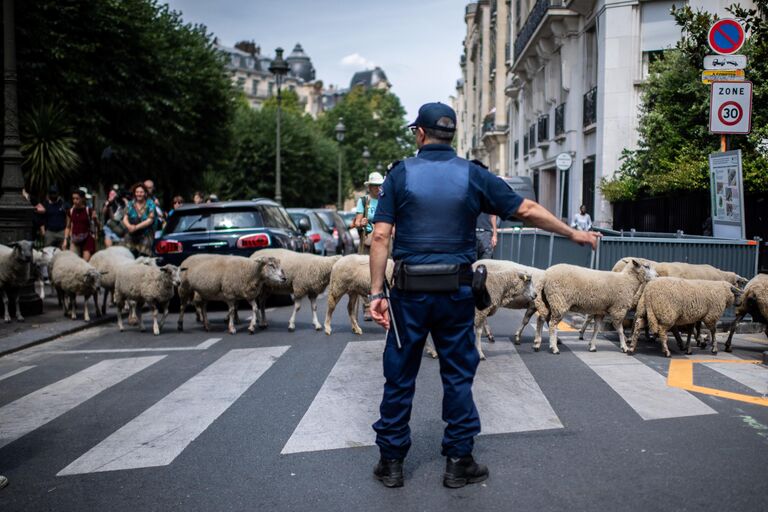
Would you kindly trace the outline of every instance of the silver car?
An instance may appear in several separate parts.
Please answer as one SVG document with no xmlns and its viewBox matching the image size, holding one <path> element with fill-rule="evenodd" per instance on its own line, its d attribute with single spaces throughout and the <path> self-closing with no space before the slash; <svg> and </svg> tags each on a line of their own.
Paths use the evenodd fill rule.
<svg viewBox="0 0 768 512">
<path fill-rule="evenodd" d="M 311 209 L 305 208 L 288 208 L 287 211 L 294 223 L 298 225 L 301 219 L 305 219 L 310 223 L 310 228 L 305 235 L 312 243 L 315 253 L 322 255 L 332 255 L 336 254 L 337 242 L 330 232 L 328 227 L 320 216 Z"/>
</svg>

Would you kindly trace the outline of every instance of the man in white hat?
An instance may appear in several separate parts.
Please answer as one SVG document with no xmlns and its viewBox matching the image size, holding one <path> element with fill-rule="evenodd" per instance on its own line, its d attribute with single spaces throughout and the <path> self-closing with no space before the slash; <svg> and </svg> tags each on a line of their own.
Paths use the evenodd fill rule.
<svg viewBox="0 0 768 512">
<path fill-rule="evenodd" d="M 364 183 L 368 189 L 368 193 L 357 200 L 356 214 L 353 225 L 358 229 L 360 235 L 359 250 L 359 254 L 364 255 L 369 254 L 372 239 L 373 225 L 372 220 L 377 208 L 380 188 L 384 181 L 384 177 L 378 172 L 372 172 Z M 364 300 L 364 321 L 371 321 L 370 308 L 370 302 L 366 297 Z"/>
</svg>

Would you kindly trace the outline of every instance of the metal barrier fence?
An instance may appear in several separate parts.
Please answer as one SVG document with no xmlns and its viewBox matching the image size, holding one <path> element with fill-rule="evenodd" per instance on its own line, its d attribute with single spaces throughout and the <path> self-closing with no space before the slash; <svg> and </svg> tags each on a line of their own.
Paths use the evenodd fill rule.
<svg viewBox="0 0 768 512">
<path fill-rule="evenodd" d="M 497 247 L 494 252 L 494 258 L 511 260 L 522 264 L 544 269 L 557 263 L 566 263 L 601 270 L 611 270 L 616 261 L 628 255 L 658 261 L 671 261 L 712 265 L 723 270 L 732 271 L 748 279 L 757 274 L 760 244 L 757 240 L 728 240 L 697 236 L 690 237 L 673 234 L 667 235 L 632 233 L 627 236 L 621 233 L 603 236 L 596 251 L 574 244 L 565 238 L 534 228 L 509 228 L 499 230 Z"/>
</svg>

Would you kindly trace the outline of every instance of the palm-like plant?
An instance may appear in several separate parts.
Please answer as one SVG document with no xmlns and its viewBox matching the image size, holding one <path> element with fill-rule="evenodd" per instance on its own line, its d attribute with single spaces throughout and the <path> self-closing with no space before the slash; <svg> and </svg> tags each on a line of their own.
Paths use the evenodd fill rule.
<svg viewBox="0 0 768 512">
<path fill-rule="evenodd" d="M 22 166 L 26 179 L 26 184 L 30 191 L 44 194 L 48 187 L 65 179 L 80 164 L 80 159 L 74 149 L 77 140 L 72 136 L 72 127 L 68 124 L 65 112 L 62 108 L 49 104 L 33 108 L 22 120 L 21 131 L 21 150 L 25 158 Z"/>
</svg>

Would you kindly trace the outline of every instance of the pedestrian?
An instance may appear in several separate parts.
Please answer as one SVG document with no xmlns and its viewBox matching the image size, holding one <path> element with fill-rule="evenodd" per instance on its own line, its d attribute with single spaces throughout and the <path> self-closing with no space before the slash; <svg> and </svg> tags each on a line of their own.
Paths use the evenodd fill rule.
<svg viewBox="0 0 768 512">
<path fill-rule="evenodd" d="M 219 199 L 217 195 L 212 193 L 212 194 L 209 195 L 206 201 L 206 203 L 215 203 L 219 202 Z"/>
<path fill-rule="evenodd" d="M 372 237 L 373 225 L 372 220 L 376 210 L 380 188 L 384 181 L 384 177 L 378 172 L 372 172 L 364 183 L 368 188 L 367 194 L 359 198 L 356 207 L 356 215 L 353 221 L 353 225 L 358 229 L 359 236 L 358 254 L 365 255 L 369 254 Z M 370 308 L 370 302 L 365 296 L 363 300 L 364 314 L 364 321 L 371 321 Z"/>
<path fill-rule="evenodd" d="M 64 248 L 65 235 L 65 231 L 67 224 L 67 214 L 68 206 L 60 196 L 58 187 L 54 184 L 49 188 L 47 197 L 37 207 L 37 212 L 41 214 L 42 218 L 42 224 L 39 231 L 44 238 L 44 246 L 52 246 L 60 248 Z"/>
<path fill-rule="evenodd" d="M 578 230 L 583 231 L 589 231 L 592 227 L 592 221 L 590 216 L 587 212 L 586 206 L 582 204 L 579 209 L 579 213 L 574 216 L 571 226 Z"/>
<path fill-rule="evenodd" d="M 205 202 L 205 198 L 204 194 L 200 191 L 195 191 L 193 195 L 193 203 L 196 204 L 201 204 Z"/>
<path fill-rule="evenodd" d="M 477 259 L 492 259 L 494 250 L 497 244 L 498 237 L 497 224 L 497 216 L 482 213 L 477 217 L 476 228 L 476 243 Z"/>
<path fill-rule="evenodd" d="M 65 231 L 64 250 L 70 249 L 82 257 L 85 261 L 89 261 L 91 256 L 96 250 L 96 243 L 95 234 L 98 228 L 98 221 L 95 210 L 86 204 L 86 193 L 81 189 L 75 189 L 72 193 L 72 206 L 67 212 L 67 219 Z"/>
<path fill-rule="evenodd" d="M 442 443 L 442 454 L 447 457 L 443 485 L 453 488 L 486 480 L 488 468 L 475 462 L 472 455 L 474 438 L 480 431 L 480 420 L 472 396 L 472 386 L 479 359 L 475 346 L 474 321 L 475 303 L 472 290 L 472 265 L 476 255 L 476 218 L 482 212 L 497 215 L 506 220 L 514 216 L 532 225 L 561 234 L 576 242 L 596 245 L 597 233 L 574 231 L 537 203 L 520 197 L 499 178 L 480 166 L 458 157 L 451 146 L 456 124 L 455 111 L 442 103 L 428 103 L 420 108 L 417 119 L 411 126 L 419 151 L 417 156 L 395 164 L 382 187 L 375 216 L 370 258 L 371 282 L 371 312 L 375 321 L 388 330 L 383 360 L 385 382 L 379 420 L 373 424 L 381 456 L 373 475 L 387 487 L 403 486 L 403 462 L 411 444 L 409 424 L 416 379 L 426 338 L 430 333 L 438 353 L 443 389 L 443 420 L 447 422 Z M 391 234 L 395 224 L 398 232 L 394 238 L 395 282 L 389 301 L 384 280 Z"/>
<path fill-rule="evenodd" d="M 122 218 L 124 214 L 126 203 L 124 196 L 119 189 L 113 189 L 109 191 L 107 199 L 102 207 L 104 242 L 106 247 L 111 247 L 113 244 L 121 242 L 126 230 L 122 222 Z"/>
<path fill-rule="evenodd" d="M 154 182 L 150 179 L 144 180 L 144 187 L 147 193 L 147 199 L 154 203 L 155 215 L 155 220 L 153 226 L 153 232 L 162 229 L 165 219 L 165 214 L 161 207 L 160 202 L 155 194 Z"/>
<path fill-rule="evenodd" d="M 152 251 L 154 239 L 154 234 L 153 225 L 155 221 L 156 209 L 153 201 L 148 198 L 145 186 L 141 183 L 137 183 L 132 187 L 131 191 L 133 198 L 127 205 L 125 214 L 123 218 L 123 223 L 127 231 L 125 238 L 125 245 L 137 256 L 152 256 Z"/>
<path fill-rule="evenodd" d="M 167 217 L 166 222 L 170 220 L 171 216 L 173 215 L 177 208 L 178 208 L 184 204 L 184 198 L 178 195 L 173 197 L 172 202 L 172 208 L 168 213 Z"/>
</svg>

